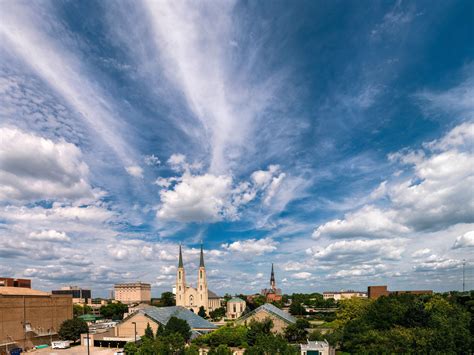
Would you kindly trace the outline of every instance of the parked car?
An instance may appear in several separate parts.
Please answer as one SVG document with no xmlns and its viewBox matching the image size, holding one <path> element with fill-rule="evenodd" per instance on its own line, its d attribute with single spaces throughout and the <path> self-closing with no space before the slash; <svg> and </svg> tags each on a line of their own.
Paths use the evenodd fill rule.
<svg viewBox="0 0 474 355">
<path fill-rule="evenodd" d="M 51 346 L 53 350 L 54 349 L 66 349 L 70 347 L 70 342 L 68 341 L 53 341 Z"/>
<path fill-rule="evenodd" d="M 114 355 L 125 355 L 125 352 L 123 350 L 119 350 L 115 352 L 114 351 Z"/>
</svg>

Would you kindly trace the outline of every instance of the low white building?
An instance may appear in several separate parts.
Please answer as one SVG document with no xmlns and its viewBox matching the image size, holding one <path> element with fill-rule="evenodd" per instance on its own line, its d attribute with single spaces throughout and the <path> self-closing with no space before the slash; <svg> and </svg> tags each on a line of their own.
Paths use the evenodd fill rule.
<svg viewBox="0 0 474 355">
<path fill-rule="evenodd" d="M 310 341 L 309 340 L 307 344 L 302 344 L 300 345 L 301 351 L 301 355 L 334 355 L 335 351 L 329 344 L 326 340 L 323 341 Z"/>
<path fill-rule="evenodd" d="M 226 317 L 229 319 L 236 319 L 241 317 L 246 308 L 246 302 L 238 297 L 233 297 L 235 298 L 230 299 L 227 303 Z"/>
<path fill-rule="evenodd" d="M 367 293 L 358 291 L 349 290 L 347 291 L 336 291 L 330 292 L 332 291 L 323 292 L 323 297 L 325 300 L 329 299 L 333 299 L 337 301 L 345 299 L 358 298 L 367 298 Z"/>
</svg>

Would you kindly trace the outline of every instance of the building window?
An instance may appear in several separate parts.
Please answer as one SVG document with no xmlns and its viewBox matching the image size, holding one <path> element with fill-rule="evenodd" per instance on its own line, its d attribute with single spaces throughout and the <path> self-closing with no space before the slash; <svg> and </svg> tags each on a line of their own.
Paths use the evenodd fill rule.
<svg viewBox="0 0 474 355">
<path fill-rule="evenodd" d="M 200 277 L 202 280 L 203 275 L 202 277 L 202 270 L 200 270 Z"/>
<path fill-rule="evenodd" d="M 200 285 L 200 289 L 202 292 L 202 285 Z"/>
<path fill-rule="evenodd" d="M 181 271 L 179 271 L 178 275 L 179 273 L 179 280 L 181 280 Z"/>
<path fill-rule="evenodd" d="M 236 304 L 233 304 L 233 311 L 235 314 L 236 310 Z"/>
</svg>

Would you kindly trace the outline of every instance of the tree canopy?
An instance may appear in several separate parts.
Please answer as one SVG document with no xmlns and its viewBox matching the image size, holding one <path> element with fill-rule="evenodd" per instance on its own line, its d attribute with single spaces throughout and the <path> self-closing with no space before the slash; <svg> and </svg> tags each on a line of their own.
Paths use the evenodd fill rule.
<svg viewBox="0 0 474 355">
<path fill-rule="evenodd" d="M 65 340 L 69 340 L 75 342 L 80 339 L 81 334 L 87 333 L 88 329 L 88 326 L 86 322 L 79 318 L 74 318 L 72 319 L 66 320 L 62 323 L 58 332 L 60 339 Z"/>
</svg>

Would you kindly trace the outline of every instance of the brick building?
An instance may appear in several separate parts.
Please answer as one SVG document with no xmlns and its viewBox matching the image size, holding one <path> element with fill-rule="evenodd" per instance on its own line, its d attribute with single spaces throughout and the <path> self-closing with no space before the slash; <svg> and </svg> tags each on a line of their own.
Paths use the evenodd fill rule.
<svg viewBox="0 0 474 355">
<path fill-rule="evenodd" d="M 382 296 L 387 296 L 391 294 L 399 295 L 402 294 L 406 294 L 421 295 L 426 294 L 430 295 L 433 294 L 433 290 L 406 290 L 390 291 L 388 290 L 388 286 L 384 285 L 382 286 L 370 286 L 369 285 L 367 294 L 369 299 L 376 299 Z"/>
<path fill-rule="evenodd" d="M 31 288 L 31 280 L 29 279 L 25 279 L 7 278 L 0 278 L 0 287 L 16 287 L 27 288 Z"/>
<path fill-rule="evenodd" d="M 62 322 L 73 317 L 72 297 L 69 295 L 53 295 L 48 293 L 27 288 L 17 287 L 0 287 L 0 354 L 4 354 L 9 349 L 19 347 L 25 350 L 30 349 L 37 345 L 49 343 L 53 340 L 57 339 L 57 333 Z"/>
</svg>

